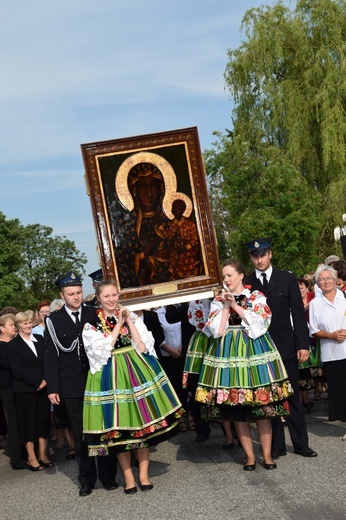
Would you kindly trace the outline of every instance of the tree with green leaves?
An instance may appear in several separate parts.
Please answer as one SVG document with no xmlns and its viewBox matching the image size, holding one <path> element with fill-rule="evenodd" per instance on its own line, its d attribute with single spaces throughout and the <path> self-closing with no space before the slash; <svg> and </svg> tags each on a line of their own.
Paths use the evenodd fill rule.
<svg viewBox="0 0 346 520">
<path fill-rule="evenodd" d="M 9 305 L 14 305 L 19 309 L 34 308 L 39 301 L 45 299 L 54 299 L 60 294 L 54 283 L 58 276 L 65 272 L 73 270 L 81 275 L 85 273 L 86 256 L 77 249 L 74 242 L 69 240 L 65 237 L 53 236 L 53 228 L 34 223 L 23 227 L 18 219 L 8 220 L 0 211 L 0 239 L 2 246 L 0 253 L 0 267 L 2 274 L 0 281 L 0 308 Z"/>
<path fill-rule="evenodd" d="M 24 285 L 20 277 L 18 276 L 17 271 L 22 266 L 22 260 L 21 256 L 23 249 L 21 242 L 22 227 L 18 219 L 7 220 L 1 211 L 0 214 L 0 270 L 1 274 L 0 279 L 0 308 L 9 305 L 17 305 L 20 301 L 20 295 L 23 293 Z"/>
<path fill-rule="evenodd" d="M 18 272 L 26 287 L 26 295 L 27 306 L 31 307 L 40 300 L 45 299 L 52 299 L 57 297 L 59 292 L 54 283 L 58 276 L 65 272 L 72 270 L 81 275 L 85 272 L 84 267 L 87 260 L 85 255 L 77 250 L 74 242 L 69 240 L 65 237 L 56 236 L 52 236 L 53 229 L 49 227 L 38 224 L 32 224 L 24 227 L 22 235 L 23 248 L 22 257 L 22 266 Z"/>
<path fill-rule="evenodd" d="M 221 174 L 224 204 L 227 208 L 232 229 L 228 238 L 234 254 L 238 254 L 246 241 L 261 235 L 272 236 L 277 247 L 276 256 L 281 267 L 290 267 L 300 273 L 315 268 L 316 263 L 332 252 L 340 251 L 333 239 L 333 228 L 339 225 L 341 214 L 345 212 L 346 178 L 346 73 L 346 0 L 298 0 L 292 9 L 279 1 L 274 5 L 250 9 L 245 14 L 242 25 L 246 38 L 238 49 L 228 51 L 228 61 L 225 74 L 226 85 L 235 103 L 232 133 L 220 134 L 214 148 L 205 154 L 208 175 L 211 182 Z"/>
<path fill-rule="evenodd" d="M 219 135 L 217 148 L 205 154 L 206 167 L 209 179 L 215 179 L 215 171 L 220 182 L 217 198 L 215 193 L 211 192 L 212 208 L 216 208 L 215 199 L 218 198 L 218 205 L 224 209 L 221 220 L 223 228 L 227 226 L 227 239 L 229 250 L 226 256 L 232 256 L 241 259 L 246 265 L 250 265 L 245 243 L 257 237 L 271 236 L 273 240 L 273 248 L 276 264 L 283 268 L 291 269 L 300 274 L 314 269 L 319 261 L 316 244 L 321 226 L 319 209 L 320 205 L 320 197 L 317 191 L 312 189 L 296 169 L 277 148 L 262 146 L 261 149 L 252 150 L 247 143 L 241 143 L 237 138 Z M 218 235 L 220 215 L 215 213 L 216 230 Z M 221 260 L 226 259 L 222 251 L 220 251 Z"/>
</svg>

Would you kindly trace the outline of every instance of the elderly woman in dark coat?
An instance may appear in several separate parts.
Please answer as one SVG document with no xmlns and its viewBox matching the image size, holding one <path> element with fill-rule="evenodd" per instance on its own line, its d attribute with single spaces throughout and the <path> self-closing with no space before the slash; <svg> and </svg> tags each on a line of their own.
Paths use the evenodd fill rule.
<svg viewBox="0 0 346 520">
<path fill-rule="evenodd" d="M 17 332 L 14 324 L 15 314 L 7 313 L 0 317 L 0 396 L 3 404 L 7 425 L 8 443 L 8 447 L 10 458 L 10 463 L 13 469 L 25 469 L 26 467 L 22 459 L 22 449 L 19 436 L 18 424 L 16 408 L 14 400 L 12 375 L 9 364 L 8 355 L 8 344 L 15 336 Z"/>
<path fill-rule="evenodd" d="M 32 322 L 30 316 L 25 312 L 20 312 L 15 317 L 14 323 L 18 331 L 18 335 L 8 344 L 8 353 L 10 366 L 13 377 L 13 388 L 18 417 L 20 435 L 21 441 L 25 446 L 27 453 L 27 468 L 33 471 L 39 471 L 47 467 L 52 467 L 53 463 L 49 460 L 47 452 L 50 429 L 50 405 L 47 395 L 43 364 L 44 342 L 42 335 L 32 335 Z M 38 458 L 35 452 L 35 445 L 36 441 L 38 445 Z"/>
</svg>

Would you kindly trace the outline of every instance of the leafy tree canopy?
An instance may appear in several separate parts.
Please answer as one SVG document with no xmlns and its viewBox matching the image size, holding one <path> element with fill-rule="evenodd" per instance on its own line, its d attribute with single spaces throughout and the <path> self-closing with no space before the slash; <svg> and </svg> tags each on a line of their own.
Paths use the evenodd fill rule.
<svg viewBox="0 0 346 520">
<path fill-rule="evenodd" d="M 226 86 L 235 102 L 232 132 L 218 133 L 214 149 L 204 152 L 213 208 L 222 208 L 221 215 L 214 213 L 217 234 L 222 245 L 222 255 L 231 249 L 231 255 L 246 259 L 244 243 L 258 236 L 271 236 L 273 240 L 274 258 L 278 266 L 291 269 L 301 274 L 315 269 L 317 264 L 328 254 L 342 252 L 333 240 L 333 228 L 340 225 L 341 214 L 345 213 L 346 177 L 346 73 L 346 0 L 298 0 L 291 9 L 280 1 L 270 7 L 264 6 L 246 11 L 242 25 L 246 38 L 238 49 L 229 50 L 225 74 Z"/>
<path fill-rule="evenodd" d="M 0 211 L 0 241 L 1 245 L 0 252 L 0 270 L 1 274 L 0 281 L 0 306 L 1 308 L 7 305 L 15 305 L 19 300 L 17 296 L 22 293 L 24 286 L 17 272 L 21 265 L 21 256 L 23 249 L 21 242 L 21 237 L 22 227 L 18 219 L 7 220 L 5 216 Z"/>
<path fill-rule="evenodd" d="M 62 237 L 52 235 L 53 229 L 39 224 L 21 226 L 19 219 L 9 220 L 0 212 L 0 238 L 2 246 L 0 253 L 0 264 L 3 275 L 0 281 L 0 308 L 9 305 L 14 305 L 23 310 L 27 308 L 34 308 L 39 301 L 45 299 L 53 299 L 59 296 L 59 292 L 54 283 L 59 275 L 72 269 L 81 275 L 85 273 L 84 266 L 87 262 L 85 255 L 77 250 L 74 242 Z"/>
<path fill-rule="evenodd" d="M 312 186 L 324 191 L 330 182 L 345 169 L 346 153 L 346 120 L 345 116 L 346 102 L 346 2 L 342 0 L 299 0 L 292 11 L 280 1 L 272 7 L 265 6 L 248 10 L 243 20 L 243 26 L 247 39 L 239 48 L 228 52 L 229 59 L 225 74 L 226 84 L 236 103 L 234 125 L 235 133 L 241 135 L 251 143 L 261 141 L 277 146 L 285 150 L 288 157 L 307 179 Z"/>
<path fill-rule="evenodd" d="M 214 199 L 218 199 L 218 204 L 229 217 L 222 216 L 222 222 L 228 222 L 227 239 L 229 247 L 227 254 L 240 259 L 250 265 L 245 243 L 257 237 L 272 236 L 275 263 L 282 268 L 290 269 L 300 274 L 315 268 L 319 260 L 317 248 L 313 246 L 317 241 L 320 229 L 320 197 L 317 191 L 313 190 L 299 172 L 277 148 L 265 147 L 252 152 L 247 143 L 241 143 L 236 139 L 219 135 L 218 149 L 206 153 L 206 168 L 211 180 L 215 178 L 214 174 L 216 167 L 220 184 L 218 196 L 214 193 Z M 226 259 L 220 251 L 221 260 Z M 220 218 L 215 214 L 216 223 Z M 212 208 L 216 207 L 213 201 Z"/>
</svg>

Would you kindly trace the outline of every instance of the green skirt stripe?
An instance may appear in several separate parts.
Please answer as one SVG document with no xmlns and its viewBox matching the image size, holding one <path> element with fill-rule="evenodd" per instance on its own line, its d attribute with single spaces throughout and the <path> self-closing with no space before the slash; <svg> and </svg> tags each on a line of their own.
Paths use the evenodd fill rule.
<svg viewBox="0 0 346 520">
<path fill-rule="evenodd" d="M 196 331 L 191 338 L 187 350 L 184 368 L 184 373 L 192 373 L 199 374 L 201 369 L 204 356 L 208 348 L 210 343 L 209 342 L 214 340 L 210 338 L 200 331 Z"/>
<path fill-rule="evenodd" d="M 83 437 L 88 446 L 89 455 L 106 455 L 113 452 L 118 453 L 128 450 L 154 445 L 167 439 L 176 433 L 179 418 L 185 413 L 170 382 L 158 361 L 154 356 L 138 353 L 132 348 L 115 350 L 105 366 L 96 374 L 88 374 L 85 393 L 83 413 Z"/>
<path fill-rule="evenodd" d="M 204 358 L 200 374 L 199 383 L 200 385 L 212 388 L 222 387 L 223 388 L 250 388 L 257 387 L 275 382 L 281 381 L 287 378 L 285 369 L 279 353 L 273 343 L 269 335 L 266 335 L 254 340 L 248 337 L 245 331 L 241 330 L 233 330 L 223 336 L 219 341 L 212 344 Z"/>
<path fill-rule="evenodd" d="M 196 400 L 208 404 L 216 402 L 220 404 L 241 404 L 258 406 L 259 402 L 278 400 L 288 397 L 292 392 L 291 386 L 287 379 L 287 374 L 280 355 L 268 333 L 256 339 L 250 338 L 243 327 L 229 328 L 224 335 L 211 343 L 203 361 L 196 393 Z"/>
</svg>

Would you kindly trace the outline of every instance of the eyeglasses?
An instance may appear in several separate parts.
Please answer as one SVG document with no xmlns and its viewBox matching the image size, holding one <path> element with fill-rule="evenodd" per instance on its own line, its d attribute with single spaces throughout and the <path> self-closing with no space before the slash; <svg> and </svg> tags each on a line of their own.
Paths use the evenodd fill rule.
<svg viewBox="0 0 346 520">
<path fill-rule="evenodd" d="M 50 311 L 44 311 L 40 310 L 39 313 L 41 315 L 45 315 L 49 314 Z"/>
<path fill-rule="evenodd" d="M 332 277 L 329 277 L 325 278 L 319 278 L 319 280 L 318 281 L 322 283 L 333 281 L 335 279 Z"/>
</svg>

